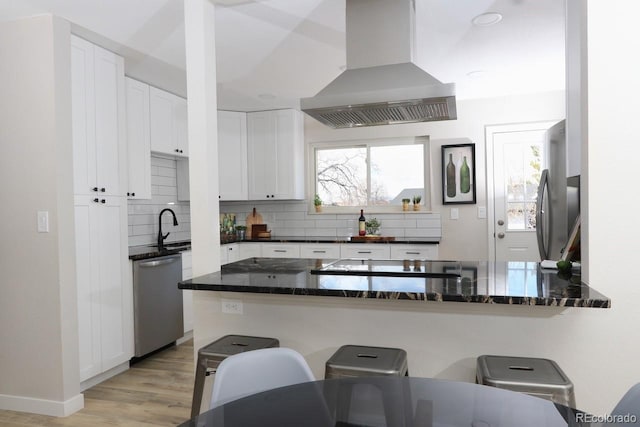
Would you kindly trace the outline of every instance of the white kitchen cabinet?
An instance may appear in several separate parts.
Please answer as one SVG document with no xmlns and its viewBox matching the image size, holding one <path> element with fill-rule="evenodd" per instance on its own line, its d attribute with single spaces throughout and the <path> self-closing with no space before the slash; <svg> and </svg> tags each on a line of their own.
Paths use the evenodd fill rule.
<svg viewBox="0 0 640 427">
<path fill-rule="evenodd" d="M 223 265 L 234 262 L 240 260 L 240 251 L 238 243 L 231 243 L 225 244 L 220 246 L 221 254 L 221 265 Z"/>
<path fill-rule="evenodd" d="M 239 248 L 239 259 L 241 260 L 256 257 L 262 257 L 262 247 L 261 243 L 255 242 L 242 242 L 238 244 Z"/>
<path fill-rule="evenodd" d="M 183 298 L 183 307 L 184 333 L 186 333 L 193 330 L 194 319 L 193 308 L 193 290 L 182 290 Z M 182 263 L 182 279 L 185 280 L 193 278 L 192 269 L 192 251 L 184 251 L 181 253 Z"/>
<path fill-rule="evenodd" d="M 390 253 L 391 259 L 401 260 L 408 259 L 419 259 L 434 260 L 438 259 L 438 244 L 418 244 L 414 245 L 408 244 L 392 244 L 390 247 Z"/>
<path fill-rule="evenodd" d="M 389 259 L 390 255 L 390 245 L 386 244 L 347 243 L 340 245 L 340 258 L 365 259 Z"/>
<path fill-rule="evenodd" d="M 300 243 L 300 258 L 309 258 L 313 259 L 317 258 L 322 259 L 340 259 L 340 245 L 336 243 L 316 244 L 318 243 Z"/>
<path fill-rule="evenodd" d="M 247 114 L 243 112 L 222 111 L 218 111 L 218 161 L 219 167 L 218 171 L 220 186 L 220 200 L 248 200 L 248 195 L 247 146 Z"/>
<path fill-rule="evenodd" d="M 150 136 L 149 85 L 127 77 L 125 81 L 126 87 L 126 108 L 128 168 L 128 182 L 126 194 L 129 199 L 151 199 L 151 157 Z"/>
<path fill-rule="evenodd" d="M 276 243 L 262 243 L 261 254 L 262 257 L 271 258 L 300 258 L 300 244 Z"/>
<path fill-rule="evenodd" d="M 127 163 L 124 67 L 123 58 L 84 40 L 72 35 L 71 40 L 72 110 L 72 128 L 74 171 L 74 194 L 92 194 L 102 196 L 122 195 L 126 192 Z"/>
<path fill-rule="evenodd" d="M 84 381 L 126 362 L 133 356 L 133 292 L 129 267 L 127 241 L 127 203 L 124 195 L 127 178 L 125 111 L 125 92 L 123 58 L 77 37 L 71 36 L 72 133 L 74 164 L 74 198 L 78 311 L 80 380 Z"/>
<path fill-rule="evenodd" d="M 294 110 L 288 109 L 254 112 L 247 113 L 248 143 L 248 174 L 249 182 L 248 195 L 250 200 L 299 199 L 304 199 L 304 150 L 303 117 L 301 112 Z"/>
<path fill-rule="evenodd" d="M 180 157 L 188 157 L 187 120 L 187 101 L 183 98 L 177 96 L 170 93 L 154 87 L 150 87 L 150 122 L 151 150 L 154 152 Z"/>
<path fill-rule="evenodd" d="M 128 267 L 127 226 L 127 205 L 125 197 L 107 196 L 97 199 L 92 195 L 75 195 L 76 270 L 78 307 L 80 381 L 84 381 L 128 361 L 133 355 L 133 290 Z"/>
</svg>

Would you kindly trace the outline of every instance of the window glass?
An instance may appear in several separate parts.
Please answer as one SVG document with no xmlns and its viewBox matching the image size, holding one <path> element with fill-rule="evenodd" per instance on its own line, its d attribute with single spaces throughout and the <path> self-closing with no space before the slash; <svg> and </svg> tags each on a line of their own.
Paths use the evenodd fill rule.
<svg viewBox="0 0 640 427">
<path fill-rule="evenodd" d="M 411 198 L 417 195 L 425 197 L 425 144 L 368 144 L 352 146 L 320 148 L 315 148 L 315 191 L 321 198 L 325 206 L 372 206 L 401 205 L 403 198 Z"/>
</svg>

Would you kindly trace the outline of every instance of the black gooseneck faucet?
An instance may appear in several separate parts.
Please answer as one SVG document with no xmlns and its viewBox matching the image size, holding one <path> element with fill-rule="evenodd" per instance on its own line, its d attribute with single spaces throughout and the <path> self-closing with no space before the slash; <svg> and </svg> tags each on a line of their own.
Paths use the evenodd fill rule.
<svg viewBox="0 0 640 427">
<path fill-rule="evenodd" d="M 167 211 L 171 213 L 173 217 L 173 225 L 177 227 L 178 223 L 175 212 L 169 208 L 164 208 L 159 214 L 159 230 L 157 240 L 157 246 L 159 251 L 164 249 L 163 241 L 167 238 L 170 233 L 169 232 L 163 235 L 162 230 L 162 217 L 163 213 Z"/>
</svg>

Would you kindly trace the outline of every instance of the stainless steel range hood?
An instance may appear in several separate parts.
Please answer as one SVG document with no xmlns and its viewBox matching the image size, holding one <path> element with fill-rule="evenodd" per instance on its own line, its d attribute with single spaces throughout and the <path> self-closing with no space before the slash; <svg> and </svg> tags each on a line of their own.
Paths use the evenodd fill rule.
<svg viewBox="0 0 640 427">
<path fill-rule="evenodd" d="M 335 128 L 343 128 L 456 119 L 455 84 L 444 84 L 415 64 L 416 40 L 415 0 L 346 0 L 346 39 L 347 69 L 314 97 L 301 99 L 301 106 L 303 111 L 328 126 Z"/>
</svg>

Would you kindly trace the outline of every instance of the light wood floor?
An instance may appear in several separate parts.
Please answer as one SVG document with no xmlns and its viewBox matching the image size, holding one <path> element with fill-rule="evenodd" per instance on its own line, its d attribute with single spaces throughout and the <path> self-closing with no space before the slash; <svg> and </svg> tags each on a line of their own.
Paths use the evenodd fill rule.
<svg viewBox="0 0 640 427">
<path fill-rule="evenodd" d="M 60 418 L 10 411 L 0 411 L 0 426 L 5 427 L 44 426 L 94 427 L 135 426 L 175 426 L 189 419 L 192 395 L 194 374 L 193 339 L 180 345 L 169 348 L 133 365 L 129 370 L 85 391 L 84 396 L 85 408 L 68 417 Z"/>
</svg>

